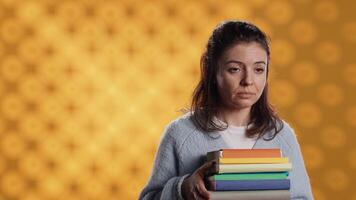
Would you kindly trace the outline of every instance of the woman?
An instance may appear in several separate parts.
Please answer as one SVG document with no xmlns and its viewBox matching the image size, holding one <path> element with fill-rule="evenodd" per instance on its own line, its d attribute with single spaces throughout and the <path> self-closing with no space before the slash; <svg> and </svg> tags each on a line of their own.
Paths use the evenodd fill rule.
<svg viewBox="0 0 356 200">
<path fill-rule="evenodd" d="M 209 199 L 209 194 L 204 185 L 204 174 L 216 163 L 212 162 L 204 164 L 206 152 L 227 148 L 280 148 L 284 156 L 289 157 L 294 169 L 288 174 L 291 181 L 291 199 L 312 199 L 312 192 L 299 145 L 293 130 L 288 124 L 280 119 L 269 104 L 267 96 L 268 88 L 267 80 L 269 67 L 270 51 L 266 36 L 260 29 L 249 23 L 237 21 L 226 21 L 216 27 L 209 39 L 206 50 L 201 59 L 201 80 L 194 91 L 191 110 L 190 112 L 172 122 L 167 126 L 156 155 L 152 174 L 150 180 L 141 193 L 139 199 Z"/>
</svg>

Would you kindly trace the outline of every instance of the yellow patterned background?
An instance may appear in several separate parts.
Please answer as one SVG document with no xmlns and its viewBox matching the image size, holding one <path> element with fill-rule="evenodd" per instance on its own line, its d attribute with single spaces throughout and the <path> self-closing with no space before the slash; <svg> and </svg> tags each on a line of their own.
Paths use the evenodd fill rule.
<svg viewBox="0 0 356 200">
<path fill-rule="evenodd" d="M 179 109 L 188 105 L 192 91 L 199 78 L 199 59 L 209 35 L 217 23 L 225 19 L 239 19 L 248 20 L 258 25 L 270 35 L 272 40 L 272 58 L 270 82 L 272 103 L 277 107 L 281 116 L 292 124 L 298 135 L 316 199 L 356 199 L 355 185 L 356 155 L 355 141 L 356 115 L 356 59 L 355 54 L 356 40 L 355 1 L 300 0 L 192 1 L 155 0 L 129 1 L 76 1 L 72 0 L 50 1 L 27 1 L 0 0 L 0 200 L 92 200 L 137 199 L 139 192 L 146 182 L 151 170 L 153 158 L 162 132 L 166 124 L 180 114 Z"/>
</svg>

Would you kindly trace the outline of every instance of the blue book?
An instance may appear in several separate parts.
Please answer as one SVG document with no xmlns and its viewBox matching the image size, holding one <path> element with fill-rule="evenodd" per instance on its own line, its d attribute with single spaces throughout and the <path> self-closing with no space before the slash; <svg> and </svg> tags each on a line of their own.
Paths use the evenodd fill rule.
<svg viewBox="0 0 356 200">
<path fill-rule="evenodd" d="M 288 179 L 278 179 L 256 180 L 211 180 L 211 179 L 207 181 L 207 186 L 208 190 L 215 191 L 237 191 L 256 190 L 289 190 L 290 188 L 290 180 Z"/>
</svg>

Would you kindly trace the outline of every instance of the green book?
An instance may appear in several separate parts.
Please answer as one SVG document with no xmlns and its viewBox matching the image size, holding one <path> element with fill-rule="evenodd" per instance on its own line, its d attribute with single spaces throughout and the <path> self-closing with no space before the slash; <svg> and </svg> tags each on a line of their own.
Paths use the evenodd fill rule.
<svg viewBox="0 0 356 200">
<path fill-rule="evenodd" d="M 242 173 L 224 174 L 219 174 L 211 176 L 210 178 L 214 180 L 255 180 L 274 179 L 286 179 L 288 176 L 288 172 L 267 172 L 263 173 Z"/>
</svg>

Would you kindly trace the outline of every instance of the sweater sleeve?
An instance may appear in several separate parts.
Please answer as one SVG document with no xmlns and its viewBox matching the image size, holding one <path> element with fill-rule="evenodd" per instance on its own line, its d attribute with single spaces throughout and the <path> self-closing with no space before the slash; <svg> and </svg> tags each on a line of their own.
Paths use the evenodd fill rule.
<svg viewBox="0 0 356 200">
<path fill-rule="evenodd" d="M 139 197 L 140 200 L 149 200 L 166 199 L 170 199 L 174 200 L 183 199 L 181 195 L 181 185 L 184 179 L 188 175 L 182 176 L 178 176 L 178 171 L 179 163 L 175 138 L 170 135 L 175 131 L 174 125 L 170 124 L 166 129 L 164 133 L 157 151 L 155 158 L 153 169 L 149 180 L 147 184 L 143 189 Z"/>
<path fill-rule="evenodd" d="M 302 154 L 298 141 L 293 129 L 288 126 L 290 125 L 287 125 L 288 129 L 287 128 L 288 132 L 284 138 L 289 147 L 289 151 L 288 155 L 292 163 L 292 170 L 289 175 L 289 177 L 291 181 L 291 199 L 294 200 L 312 200 L 313 198 L 310 182 L 309 177 L 306 170 Z"/>
</svg>

